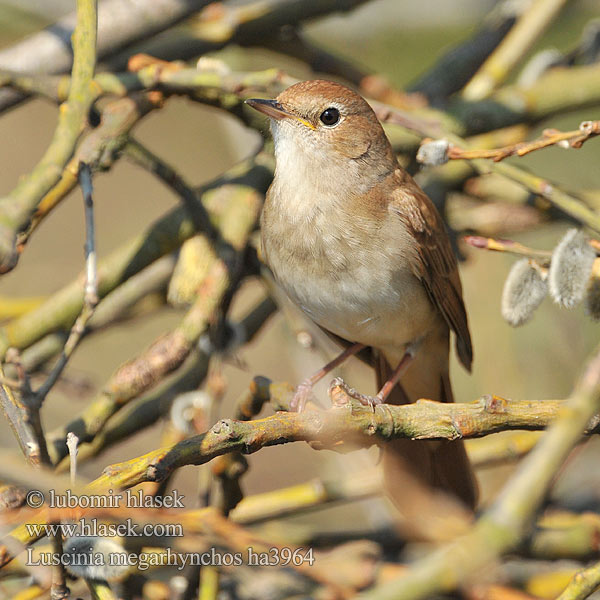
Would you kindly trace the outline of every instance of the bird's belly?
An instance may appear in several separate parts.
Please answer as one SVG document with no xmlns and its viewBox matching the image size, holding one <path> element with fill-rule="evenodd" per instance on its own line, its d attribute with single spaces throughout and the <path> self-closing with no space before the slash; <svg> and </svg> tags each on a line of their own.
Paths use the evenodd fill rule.
<svg viewBox="0 0 600 600">
<path fill-rule="evenodd" d="M 273 269 L 280 284 L 289 297 L 315 322 L 325 329 L 349 341 L 377 347 L 406 345 L 425 332 L 434 318 L 432 307 L 421 284 L 410 272 L 397 268 L 392 272 L 385 269 L 370 269 L 362 266 L 345 270 L 341 272 L 332 270 L 322 275 L 317 275 L 304 264 L 301 268 L 288 265 Z"/>
</svg>

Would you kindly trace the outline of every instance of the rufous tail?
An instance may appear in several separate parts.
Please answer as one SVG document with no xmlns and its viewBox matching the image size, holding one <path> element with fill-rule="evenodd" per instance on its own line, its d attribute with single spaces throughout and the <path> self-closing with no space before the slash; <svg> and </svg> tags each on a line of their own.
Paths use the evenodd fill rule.
<svg viewBox="0 0 600 600">
<path fill-rule="evenodd" d="M 464 507 L 472 510 L 476 506 L 478 494 L 476 480 L 462 441 L 458 440 L 451 441 L 439 440 L 431 441 L 396 439 L 385 444 L 383 451 L 383 462 L 385 485 L 388 493 L 393 502 L 406 517 L 413 518 L 420 508 L 414 504 L 423 502 L 423 493 L 434 491 L 443 492 L 440 496 L 449 496 L 460 501 Z M 453 402 L 448 369 L 449 348 L 447 335 L 420 346 L 414 361 L 403 376 L 399 384 L 395 386 L 386 402 L 393 404 L 402 404 L 415 401 L 421 398 L 444 402 Z M 393 370 L 386 357 L 380 354 L 376 366 L 378 389 L 383 385 Z"/>
</svg>

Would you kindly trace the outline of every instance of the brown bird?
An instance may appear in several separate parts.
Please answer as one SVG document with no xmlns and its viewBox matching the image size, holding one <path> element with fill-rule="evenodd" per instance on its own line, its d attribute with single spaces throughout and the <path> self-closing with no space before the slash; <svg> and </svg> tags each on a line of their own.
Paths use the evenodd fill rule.
<svg viewBox="0 0 600 600">
<path fill-rule="evenodd" d="M 346 346 L 344 353 L 300 386 L 294 399 L 301 410 L 313 384 L 349 355 L 371 348 L 380 389 L 373 402 L 407 403 L 422 398 L 446 402 L 453 400 L 449 377 L 449 331 L 456 333 L 456 346 L 460 362 L 470 371 L 472 359 L 472 347 L 457 265 L 443 221 L 431 201 L 398 163 L 391 146 L 372 108 L 360 95 L 338 83 L 318 80 L 298 83 L 283 91 L 275 100 L 248 99 L 247 104 L 269 116 L 275 146 L 276 166 L 274 180 L 268 191 L 262 217 L 262 244 L 264 258 L 287 295 L 316 323 Z M 447 491 L 472 508 L 476 502 L 476 486 L 462 442 L 427 442 L 398 439 L 384 446 L 384 470 L 392 498 L 401 498 L 406 482 L 401 473 L 410 472 L 410 478 Z"/>
</svg>

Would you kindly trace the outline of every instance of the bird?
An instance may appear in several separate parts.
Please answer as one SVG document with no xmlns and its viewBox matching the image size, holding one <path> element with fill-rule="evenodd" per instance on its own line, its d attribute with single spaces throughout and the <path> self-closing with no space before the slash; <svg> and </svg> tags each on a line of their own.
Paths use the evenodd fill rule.
<svg viewBox="0 0 600 600">
<path fill-rule="evenodd" d="M 352 354 L 367 355 L 376 372 L 379 393 L 368 402 L 402 404 L 423 398 L 443 402 L 453 402 L 449 373 L 450 333 L 454 332 L 459 361 L 470 372 L 473 350 L 457 264 L 443 219 L 429 198 L 400 164 L 372 107 L 358 93 L 337 82 L 312 79 L 291 85 L 274 99 L 247 99 L 247 104 L 269 117 L 275 152 L 274 178 L 267 192 L 261 218 L 262 256 L 280 287 L 303 312 L 342 346 L 342 354 L 299 385 L 293 403 L 301 411 L 314 383 Z M 384 445 L 382 460 L 387 491 L 399 507 L 408 482 L 416 481 L 460 501 L 461 505 L 473 509 L 477 501 L 477 484 L 462 442 L 391 440 Z"/>
</svg>

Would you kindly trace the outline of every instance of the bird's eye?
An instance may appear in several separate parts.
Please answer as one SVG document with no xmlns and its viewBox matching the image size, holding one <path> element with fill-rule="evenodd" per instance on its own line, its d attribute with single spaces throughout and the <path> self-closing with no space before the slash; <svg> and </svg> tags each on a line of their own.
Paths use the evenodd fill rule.
<svg viewBox="0 0 600 600">
<path fill-rule="evenodd" d="M 340 114 L 338 108 L 330 107 L 323 111 L 323 112 L 320 116 L 320 120 L 324 125 L 329 126 L 333 126 L 337 124 L 340 118 Z"/>
</svg>

